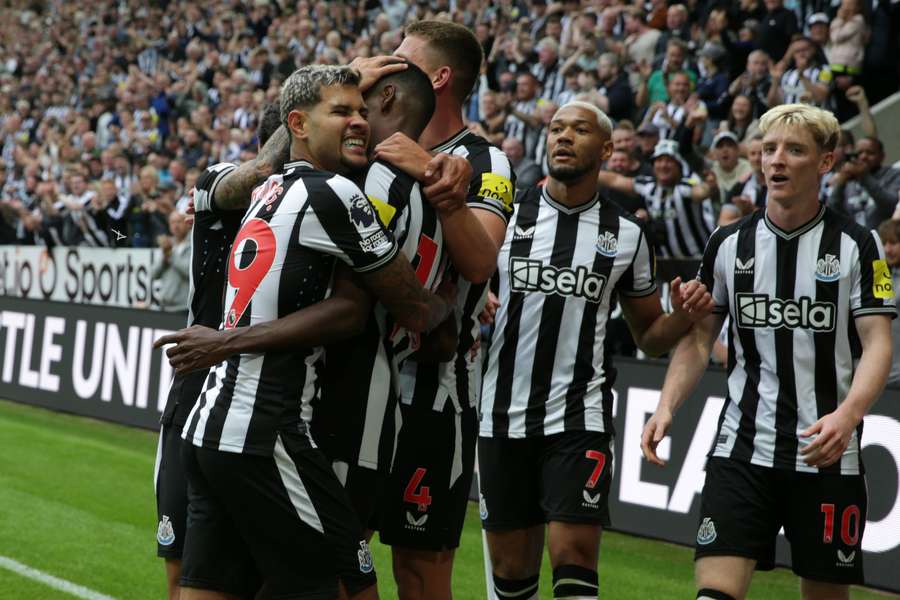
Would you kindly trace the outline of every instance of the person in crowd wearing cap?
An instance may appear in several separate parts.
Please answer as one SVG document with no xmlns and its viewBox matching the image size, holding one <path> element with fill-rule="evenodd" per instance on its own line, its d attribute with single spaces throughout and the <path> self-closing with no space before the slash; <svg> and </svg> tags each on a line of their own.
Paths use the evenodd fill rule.
<svg viewBox="0 0 900 600">
<path fill-rule="evenodd" d="M 685 162 L 678 150 L 678 144 L 672 140 L 659 140 L 652 157 L 654 175 L 650 177 L 641 176 L 632 178 L 608 171 L 601 171 L 597 178 L 601 187 L 642 198 L 649 214 L 654 241 L 662 257 L 692 258 L 700 255 L 716 224 L 714 209 L 710 197 L 715 191 L 711 186 L 690 175 Z"/>
<path fill-rule="evenodd" d="M 658 128 L 654 125 L 650 123 L 642 123 L 636 132 L 636 139 L 637 147 L 642 163 L 649 165 L 652 161 L 652 156 L 656 146 L 660 139 L 660 133 Z"/>
<path fill-rule="evenodd" d="M 832 208 L 850 216 L 858 223 L 870 229 L 876 228 L 880 222 L 892 216 L 900 190 L 900 169 L 882 166 L 885 157 L 883 143 L 877 138 L 866 137 L 856 142 L 855 152 L 846 155 L 843 163 L 831 179 L 831 194 L 827 204 Z"/>
<path fill-rule="evenodd" d="M 739 185 L 751 175 L 753 170 L 747 159 L 741 157 L 738 137 L 731 131 L 721 131 L 714 137 L 711 148 L 711 153 L 713 157 L 713 164 L 711 170 L 716 179 L 719 199 L 724 203 L 728 201 L 734 188 Z"/>
<path fill-rule="evenodd" d="M 772 76 L 777 83 L 772 85 L 768 97 L 769 105 L 805 103 L 821 106 L 825 105 L 830 96 L 833 76 L 827 65 L 821 64 L 817 55 L 818 48 L 808 37 L 799 37 L 793 41 L 781 60 L 772 69 Z"/>
<path fill-rule="evenodd" d="M 817 45 L 822 48 L 826 48 L 829 42 L 830 34 L 829 26 L 830 20 L 827 14 L 823 12 L 817 12 L 810 15 L 806 21 L 808 33 L 808 37 Z"/>
</svg>

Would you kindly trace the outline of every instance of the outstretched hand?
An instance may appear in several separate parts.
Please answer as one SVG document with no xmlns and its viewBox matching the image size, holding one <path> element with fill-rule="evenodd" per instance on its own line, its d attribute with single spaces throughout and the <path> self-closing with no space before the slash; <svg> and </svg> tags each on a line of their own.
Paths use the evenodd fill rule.
<svg viewBox="0 0 900 600">
<path fill-rule="evenodd" d="M 229 335 L 228 331 L 223 331 L 197 325 L 160 337 L 154 344 L 153 348 L 159 348 L 171 344 L 175 345 L 166 350 L 166 354 L 173 369 L 177 372 L 183 373 L 211 367 L 219 364 L 231 355 L 225 348 L 225 341 Z"/>
</svg>

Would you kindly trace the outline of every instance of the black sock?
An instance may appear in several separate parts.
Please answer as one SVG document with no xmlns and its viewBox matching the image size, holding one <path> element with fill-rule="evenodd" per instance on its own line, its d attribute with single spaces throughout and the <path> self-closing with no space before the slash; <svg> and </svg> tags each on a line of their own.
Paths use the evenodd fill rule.
<svg viewBox="0 0 900 600">
<path fill-rule="evenodd" d="M 598 594 L 598 575 L 596 571 L 575 565 L 561 565 L 553 570 L 553 598 L 558 599 L 569 598 L 573 599 L 592 598 L 596 599 Z"/>
<path fill-rule="evenodd" d="M 700 589 L 696 598 L 699 600 L 736 600 L 734 597 L 726 593 L 716 590 L 708 588 Z"/>
<path fill-rule="evenodd" d="M 535 575 L 524 579 L 505 579 L 493 574 L 494 592 L 500 600 L 537 600 L 538 596 L 538 587 L 539 575 Z"/>
</svg>

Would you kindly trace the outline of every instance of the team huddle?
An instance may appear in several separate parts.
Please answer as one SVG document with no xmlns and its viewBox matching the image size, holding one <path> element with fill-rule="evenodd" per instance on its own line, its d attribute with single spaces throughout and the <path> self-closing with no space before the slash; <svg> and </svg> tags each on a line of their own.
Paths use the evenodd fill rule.
<svg viewBox="0 0 900 600">
<path fill-rule="evenodd" d="M 654 242 L 641 222 L 605 198 L 600 168 L 612 151 L 612 122 L 598 107 L 574 100 L 557 110 L 545 141 L 550 176 L 514 198 L 515 175 L 505 154 L 465 127 L 461 108 L 475 85 L 484 56 L 471 31 L 449 22 L 423 21 L 410 26 L 395 56 L 358 60 L 348 67 L 310 66 L 294 71 L 260 121 L 258 156 L 245 164 L 214 164 L 199 178 L 194 193 L 189 328 L 160 339 L 176 371 L 162 423 L 156 473 L 158 555 L 166 559 L 170 598 L 378 598 L 369 542 L 374 530 L 391 551 L 399 598 L 450 600 L 454 550 L 458 548 L 477 454 L 481 512 L 497 599 L 535 599 L 546 536 L 553 573 L 553 598 L 597 598 L 600 533 L 611 521 L 607 503 L 613 468 L 613 370 L 602 349 L 610 307 L 619 302 L 637 345 L 650 355 L 674 352 L 659 407 L 646 426 L 641 446 L 652 463 L 675 411 L 701 377 L 714 341 L 728 316 L 728 396 L 707 468 L 696 551 L 697 598 L 744 598 L 754 568 L 772 568 L 777 531 L 784 525 L 805 598 L 847 598 L 847 584 L 862 582 L 861 541 L 866 515 L 866 490 L 860 454 L 861 419 L 880 393 L 890 366 L 891 281 L 878 237 L 817 203 L 818 176 L 830 169 L 839 128 L 833 116 L 817 108 L 789 104 L 772 110 L 761 121 L 769 207 L 712 234 L 697 280 L 671 282 L 672 313 L 663 312 L 656 284 Z M 487 353 L 480 340 L 481 321 L 493 321 L 494 333 Z"/>
</svg>

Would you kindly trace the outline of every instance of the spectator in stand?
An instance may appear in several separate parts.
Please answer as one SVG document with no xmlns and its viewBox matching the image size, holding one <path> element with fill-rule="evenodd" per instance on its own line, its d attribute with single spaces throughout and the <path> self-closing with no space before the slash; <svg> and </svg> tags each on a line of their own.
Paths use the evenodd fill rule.
<svg viewBox="0 0 900 600">
<path fill-rule="evenodd" d="M 781 61 L 785 54 L 794 36 L 799 30 L 795 13 L 783 7 L 783 0 L 764 0 L 766 12 L 759 25 L 757 36 L 757 47 L 766 52 L 773 61 Z"/>
<path fill-rule="evenodd" d="M 525 147 L 526 155 L 533 155 L 541 125 L 540 118 L 537 112 L 538 92 L 538 82 L 534 75 L 528 71 L 519 75 L 516 79 L 515 102 L 510 102 L 507 96 L 501 106 L 506 112 L 505 133 L 507 137 L 518 137 Z"/>
<path fill-rule="evenodd" d="M 606 169 L 617 174 L 633 178 L 645 175 L 652 175 L 652 168 L 648 173 L 639 159 L 634 155 L 620 149 L 614 149 L 606 165 Z M 625 193 L 610 187 L 604 191 L 607 197 L 626 211 L 645 221 L 649 218 L 644 201 L 640 196 Z"/>
<path fill-rule="evenodd" d="M 154 284 L 159 285 L 159 295 L 160 309 L 169 312 L 186 312 L 188 308 L 188 299 L 191 262 L 191 243 L 188 235 L 191 227 L 184 214 L 173 210 L 168 217 L 168 227 L 171 234 L 160 234 L 156 240 L 156 246 L 161 249 L 162 259 L 153 272 Z"/>
<path fill-rule="evenodd" d="M 688 46 L 678 39 L 672 39 L 668 42 L 665 57 L 659 69 L 651 71 L 652 67 L 644 62 L 639 67 L 640 73 L 644 79 L 638 88 L 635 102 L 639 106 L 652 105 L 658 102 L 668 102 L 670 79 L 673 75 L 680 73 L 686 73 L 690 80 L 690 86 L 696 85 L 697 75 L 694 71 L 687 68 Z"/>
<path fill-rule="evenodd" d="M 502 144 L 503 140 L 505 136 L 504 129 L 506 121 L 506 114 L 497 103 L 497 93 L 491 90 L 485 90 L 481 95 L 480 102 L 481 106 L 480 111 L 481 118 L 479 122 L 474 124 L 476 133 L 484 137 L 494 144 Z"/>
<path fill-rule="evenodd" d="M 662 34 L 656 29 L 649 27 L 646 20 L 646 14 L 642 9 L 632 6 L 623 10 L 625 29 L 627 36 L 624 41 L 624 49 L 629 62 L 638 65 L 652 65 L 656 55 L 656 45 Z"/>
<path fill-rule="evenodd" d="M 525 156 L 523 143 L 517 137 L 507 137 L 502 144 L 503 151 L 509 159 L 516 176 L 516 190 L 521 191 L 530 188 L 543 178 L 543 173 L 540 165 Z"/>
<path fill-rule="evenodd" d="M 712 174 L 714 175 L 718 191 L 717 197 L 718 201 L 714 203 L 714 207 L 730 202 L 732 196 L 739 192 L 745 182 L 752 173 L 753 169 L 747 159 L 740 157 L 739 141 L 735 134 L 729 131 L 721 131 L 714 137 L 711 147 L 711 153 L 713 157 Z"/>
<path fill-rule="evenodd" d="M 767 197 L 767 189 L 764 175 L 762 171 L 762 133 L 755 133 L 746 144 L 748 159 L 752 172 L 740 186 L 740 190 L 737 194 L 733 194 L 730 201 L 735 208 L 739 217 L 745 216 L 756 210 L 765 208 Z M 723 205 L 723 213 L 725 210 L 725 205 Z"/>
<path fill-rule="evenodd" d="M 726 119 L 729 101 L 728 93 L 729 83 L 727 68 L 727 57 L 725 49 L 717 44 L 708 45 L 700 52 L 701 72 L 704 74 L 697 83 L 697 95 L 707 108 L 711 125 L 715 127 L 721 120 Z"/>
<path fill-rule="evenodd" d="M 621 70 L 618 55 L 610 52 L 600 56 L 598 68 L 598 73 L 600 82 L 598 106 L 611 118 L 616 121 L 630 118 L 634 112 L 634 95 L 627 74 Z"/>
<path fill-rule="evenodd" d="M 648 165 L 652 164 L 652 156 L 655 150 L 656 146 L 660 139 L 660 131 L 655 125 L 645 122 L 637 129 L 636 136 L 639 156 L 643 164 Z"/>
<path fill-rule="evenodd" d="M 773 80 L 779 83 L 771 85 L 768 100 L 770 106 L 803 102 L 823 107 L 829 99 L 832 82 L 832 75 L 827 65 L 821 64 L 817 57 L 817 47 L 809 38 L 801 37 L 793 41 L 781 60 L 772 69 Z"/>
<path fill-rule="evenodd" d="M 896 290 L 900 289 L 900 221 L 892 219 L 882 222 L 878 227 L 878 233 L 884 247 L 885 258 L 892 274 L 892 282 L 895 293 L 895 300 L 900 307 L 900 295 L 896 295 Z M 888 384 L 894 386 L 900 386 L 900 318 L 894 318 L 892 322 L 892 331 L 893 357 L 891 369 L 888 378 Z"/>
<path fill-rule="evenodd" d="M 749 54 L 746 64 L 746 70 L 729 85 L 729 93 L 732 98 L 742 95 L 747 97 L 751 101 L 753 119 L 757 119 L 769 109 L 768 96 L 773 82 L 770 72 L 771 62 L 769 57 L 763 50 L 755 50 Z"/>
<path fill-rule="evenodd" d="M 856 142 L 855 153 L 845 155 L 845 161 L 831 179 L 831 195 L 828 202 L 831 207 L 846 214 L 865 227 L 874 229 L 883 221 L 891 217 L 898 202 L 898 192 L 900 192 L 900 169 L 882 166 L 885 156 L 882 142 L 876 138 L 866 137 Z"/>
<path fill-rule="evenodd" d="M 856 108 L 853 102 L 844 96 L 843 92 L 858 82 L 862 71 L 866 40 L 868 36 L 868 28 L 861 10 L 860 0 L 843 0 L 840 7 L 830 25 L 828 43 L 825 47 L 825 52 L 831 73 L 834 76 L 836 115 L 841 122 L 855 116 Z"/>
<path fill-rule="evenodd" d="M 657 40 L 654 51 L 655 56 L 663 55 L 666 51 L 667 46 L 669 39 L 679 39 L 690 46 L 693 41 L 688 10 L 684 4 L 674 4 L 669 6 L 666 15 L 666 28 L 661 34 Z"/>
<path fill-rule="evenodd" d="M 809 37 L 818 47 L 826 49 L 826 57 L 827 55 L 827 47 L 830 42 L 830 30 L 829 26 L 830 20 L 829 16 L 823 12 L 818 12 L 810 15 L 807 20 L 807 28 L 809 33 Z"/>
<path fill-rule="evenodd" d="M 133 247 L 152 247 L 159 236 L 167 232 L 167 217 L 173 207 L 162 202 L 159 187 L 158 174 L 155 168 L 151 166 L 147 166 L 140 170 L 139 179 L 134 186 L 127 215 L 128 227 L 128 235 L 131 240 Z"/>
<path fill-rule="evenodd" d="M 705 117 L 706 111 L 705 105 L 692 93 L 692 83 L 687 73 L 682 72 L 672 74 L 669 78 L 668 92 L 669 102 L 662 101 L 652 104 L 645 115 L 644 123 L 654 125 L 658 130 L 661 139 L 682 139 L 685 129 L 691 127 Z"/>
<path fill-rule="evenodd" d="M 733 100 L 726 121 L 720 125 L 720 129 L 732 132 L 736 137 L 739 142 L 744 142 L 744 140 L 754 135 L 758 130 L 758 121 L 754 116 L 752 110 L 752 103 L 749 97 L 742 95 L 738 95 Z"/>
</svg>

